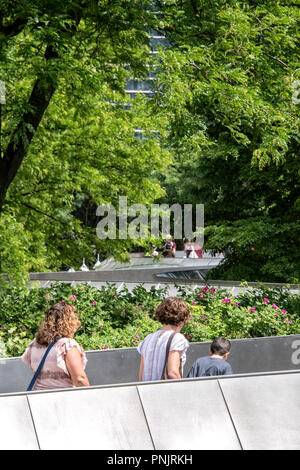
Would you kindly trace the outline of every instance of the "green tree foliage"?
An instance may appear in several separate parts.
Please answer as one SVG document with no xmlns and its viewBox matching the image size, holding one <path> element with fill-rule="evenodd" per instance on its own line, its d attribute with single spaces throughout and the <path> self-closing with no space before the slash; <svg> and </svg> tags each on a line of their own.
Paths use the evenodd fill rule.
<svg viewBox="0 0 300 470">
<path fill-rule="evenodd" d="M 156 108 L 170 117 L 168 143 L 175 156 L 175 161 L 164 180 L 168 203 L 201 203 L 205 205 L 205 249 L 227 252 L 227 262 L 211 276 L 227 279 L 238 279 L 297 282 L 300 278 L 300 252 L 299 247 L 300 231 L 299 212 L 300 208 L 299 161 L 299 101 L 294 99 L 297 94 L 295 88 L 300 77 L 299 60 L 299 30 L 300 8 L 295 2 L 270 0 L 265 2 L 225 0 L 190 0 L 177 2 L 169 0 L 158 2 L 161 9 L 161 25 L 171 44 L 171 48 L 160 53 L 160 72 L 158 85 L 163 91 L 156 99 Z"/>
<path fill-rule="evenodd" d="M 119 255 L 131 247 L 129 240 L 118 244 L 100 242 L 96 236 L 96 206 L 103 203 L 117 204 L 119 195 L 127 195 L 128 203 L 139 202 L 147 204 L 163 194 L 155 174 L 168 163 L 168 155 L 153 138 L 153 132 L 160 128 L 159 120 L 150 115 L 143 99 L 130 103 L 124 92 L 126 80 L 132 77 L 144 77 L 148 75 L 149 49 L 147 31 L 156 22 L 156 18 L 147 7 L 147 2 L 120 0 L 112 1 L 64 1 L 58 0 L 29 2 L 23 1 L 0 1 L 0 79 L 6 88 L 5 104 L 1 104 L 0 137 L 1 147 L 0 170 L 0 252 L 1 272 L 17 275 L 18 280 L 27 272 L 80 266 L 83 257 L 87 258 L 90 265 L 95 262 L 94 250 Z M 134 137 L 134 128 L 142 128 L 148 139 L 139 140 Z"/>
</svg>

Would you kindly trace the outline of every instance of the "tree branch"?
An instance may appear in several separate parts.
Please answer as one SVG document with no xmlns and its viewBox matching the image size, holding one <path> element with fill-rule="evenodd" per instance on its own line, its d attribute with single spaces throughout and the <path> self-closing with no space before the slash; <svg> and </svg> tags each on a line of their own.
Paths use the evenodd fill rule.
<svg viewBox="0 0 300 470">
<path fill-rule="evenodd" d="M 196 62 L 190 62 L 187 64 L 197 69 L 204 77 L 204 78 L 208 79 L 207 78 L 206 72 L 204 68 L 200 68 L 197 64 L 194 63 Z"/>
<path fill-rule="evenodd" d="M 51 219 L 52 220 L 56 221 L 54 222 L 60 222 L 58 223 L 62 224 L 64 223 L 60 220 L 32 206 L 31 205 L 24 202 L 22 202 L 20 203 L 29 209 L 34 211 Z"/>
<path fill-rule="evenodd" d="M 287 64 L 280 59 L 275 57 L 268 53 L 264 51 L 263 52 L 263 53 L 272 59 L 276 61 L 285 67 L 288 67 L 288 64 Z"/>
<path fill-rule="evenodd" d="M 57 187 L 51 187 L 51 186 L 46 188 L 40 189 L 36 189 L 26 193 L 18 193 L 14 195 L 18 197 L 23 197 L 34 194 L 46 191 L 53 190 L 57 190 L 61 188 Z"/>
</svg>

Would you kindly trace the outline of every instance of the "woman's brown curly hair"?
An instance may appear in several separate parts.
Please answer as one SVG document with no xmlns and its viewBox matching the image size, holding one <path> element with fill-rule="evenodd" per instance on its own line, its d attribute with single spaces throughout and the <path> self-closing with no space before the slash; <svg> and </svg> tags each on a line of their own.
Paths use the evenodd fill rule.
<svg viewBox="0 0 300 470">
<path fill-rule="evenodd" d="M 159 322 L 163 324 L 178 325 L 182 322 L 187 320 L 189 315 L 190 310 L 189 307 L 184 300 L 174 297 L 167 297 L 156 309 L 156 318 Z"/>
<path fill-rule="evenodd" d="M 36 336 L 36 341 L 41 345 L 47 346 L 53 342 L 55 338 L 63 338 L 61 337 L 73 338 L 76 331 L 79 327 L 81 323 L 78 318 L 76 310 L 74 306 L 64 301 L 55 304 L 49 309 L 43 322 Z"/>
</svg>

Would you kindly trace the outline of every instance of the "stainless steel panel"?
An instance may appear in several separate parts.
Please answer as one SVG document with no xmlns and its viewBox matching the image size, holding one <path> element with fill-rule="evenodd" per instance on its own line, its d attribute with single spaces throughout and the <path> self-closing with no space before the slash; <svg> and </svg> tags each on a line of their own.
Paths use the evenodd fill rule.
<svg viewBox="0 0 300 470">
<path fill-rule="evenodd" d="M 189 449 L 226 450 L 239 450 L 240 446 L 218 384 L 217 380 L 197 382 L 184 382 L 143 385 L 138 386 L 146 417 L 156 450 L 185 450 Z"/>
<path fill-rule="evenodd" d="M 170 271 L 170 266 L 173 271 L 185 271 L 197 269 L 197 265 L 202 270 L 210 269 L 220 261 L 222 257 L 214 257 L 209 259 L 204 255 L 204 259 L 182 259 L 164 258 L 162 264 L 153 265 L 146 266 L 141 269 L 137 266 L 130 266 L 127 270 L 122 262 L 122 269 L 116 269 L 112 260 L 112 267 L 104 263 L 100 270 L 85 272 L 78 271 L 76 272 L 63 272 L 31 273 L 30 278 L 31 282 L 38 281 L 53 281 L 70 282 L 74 281 L 111 282 L 147 282 L 155 284 L 159 282 L 155 275 L 157 273 L 166 272 Z M 226 289 L 229 287 L 240 287 L 241 281 L 210 280 L 209 285 Z M 255 282 L 249 282 L 247 288 L 241 287 L 239 291 L 243 292 L 256 287 L 260 287 L 260 284 Z M 300 284 L 291 284 L 290 291 L 295 293 L 300 291 Z M 263 283 L 267 287 L 284 287 L 286 284 L 276 283 Z M 186 285 L 186 280 L 182 279 L 176 283 Z M 192 284 L 196 282 L 190 280 L 187 284 Z M 195 283 L 201 285 L 201 281 Z M 202 285 L 205 285 L 204 280 Z"/>
<path fill-rule="evenodd" d="M 15 397 L 0 397 L 0 415 L 1 419 L 0 434 L 0 450 L 36 450 L 39 448 L 32 421 L 26 396 L 19 396 Z"/>
<path fill-rule="evenodd" d="M 105 450 L 113 449 L 118 450 L 144 449 L 153 450 L 152 443 L 136 387 L 120 387 L 122 388 L 80 390 L 35 394 L 30 395 L 29 399 L 41 449 Z"/>
<path fill-rule="evenodd" d="M 228 360 L 232 367 L 233 373 L 238 374 L 245 374 L 249 373 L 288 370 L 295 370 L 300 368 L 300 335 L 289 335 L 291 336 L 273 337 L 267 337 L 231 340 L 232 346 Z M 202 343 L 191 343 L 187 353 L 187 360 L 184 371 L 186 375 L 195 359 L 201 356 L 208 355 L 209 349 L 211 343 L 204 342 Z"/>
<path fill-rule="evenodd" d="M 300 373 L 296 374 L 228 379 L 223 379 L 219 381 L 221 387 L 243 448 L 247 450 L 277 450 L 300 449 Z"/>
<path fill-rule="evenodd" d="M 17 358 L 10 358 L 8 359 L 0 359 L 0 393 L 8 393 L 24 391 L 29 384 L 33 376 L 33 372 L 31 371 L 29 367 L 24 364 L 21 359 Z"/>
<path fill-rule="evenodd" d="M 232 349 L 228 360 L 232 367 L 234 373 L 238 374 L 260 372 L 300 369 L 300 335 L 292 335 L 290 336 L 232 340 Z M 118 349 L 94 351 L 87 352 L 88 363 L 86 371 L 92 385 L 98 385 L 137 382 L 138 378 L 138 372 L 140 356 L 135 348 Z M 25 391 L 32 377 L 32 373 L 28 367 L 24 365 L 19 358 L 0 359 L 0 393 L 5 393 Z M 210 341 L 201 343 L 191 343 L 187 353 L 187 360 L 184 370 L 185 377 L 196 358 L 209 354 Z"/>
<path fill-rule="evenodd" d="M 86 368 L 86 372 L 90 381 L 91 385 L 100 385 L 122 383 L 138 382 L 138 376 L 140 356 L 135 347 L 131 349 L 119 349 L 107 351 L 94 351 L 87 354 L 88 362 Z"/>
</svg>

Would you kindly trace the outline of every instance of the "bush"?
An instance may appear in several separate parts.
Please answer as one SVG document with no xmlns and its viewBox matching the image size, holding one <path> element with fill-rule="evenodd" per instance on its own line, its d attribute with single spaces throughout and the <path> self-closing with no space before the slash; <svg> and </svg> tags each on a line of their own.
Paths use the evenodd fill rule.
<svg viewBox="0 0 300 470">
<path fill-rule="evenodd" d="M 131 347 L 136 347 L 148 334 L 162 327 L 155 319 L 155 309 L 166 295 L 166 289 L 156 290 L 153 286 L 149 292 L 140 284 L 130 293 L 126 287 L 118 291 L 115 284 L 108 284 L 99 290 L 87 284 L 77 284 L 57 283 L 49 288 L 11 288 L 0 294 L 0 338 L 5 344 L 8 356 L 20 356 L 33 338 L 46 312 L 53 303 L 64 300 L 74 304 L 79 315 L 82 325 L 76 334 L 76 339 L 85 350 Z M 190 342 L 209 341 L 219 336 L 225 336 L 229 338 L 240 338 L 285 335 L 300 333 L 300 296 L 291 294 L 288 289 L 267 289 L 262 286 L 258 289 L 251 289 L 246 293 L 233 297 L 230 292 L 223 289 L 212 289 L 208 287 L 194 289 L 187 287 L 177 286 L 179 296 L 188 302 L 191 308 L 189 321 L 182 331 Z"/>
<path fill-rule="evenodd" d="M 225 336 L 229 338 L 244 338 L 287 335 L 300 333 L 300 295 L 290 295 L 289 290 L 266 289 L 262 286 L 258 289 L 251 289 L 234 297 L 227 290 L 211 288 L 206 287 L 193 290 L 188 288 L 180 287 L 180 295 L 191 303 L 190 320 L 183 331 L 189 341 L 209 341 L 219 336 Z M 295 310 L 287 309 L 294 306 Z"/>
</svg>

